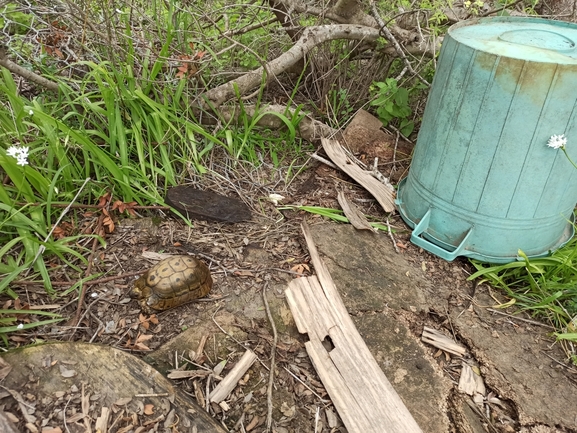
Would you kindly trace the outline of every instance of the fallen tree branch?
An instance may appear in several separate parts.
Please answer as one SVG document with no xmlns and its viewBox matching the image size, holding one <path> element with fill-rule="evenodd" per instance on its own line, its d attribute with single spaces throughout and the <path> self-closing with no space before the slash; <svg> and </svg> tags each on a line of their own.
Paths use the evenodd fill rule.
<svg viewBox="0 0 577 433">
<path fill-rule="evenodd" d="M 276 0 L 280 3 L 283 3 L 288 10 L 300 13 L 307 14 L 321 18 L 327 19 L 339 24 L 354 24 L 379 29 L 377 21 L 370 15 L 364 12 L 360 8 L 356 8 L 350 13 L 343 13 L 344 8 L 340 1 L 333 7 L 328 9 L 312 7 L 297 0 Z M 407 42 L 413 42 L 415 39 L 415 33 L 409 30 L 404 29 L 396 25 L 391 25 L 389 28 L 396 37 Z"/>
<path fill-rule="evenodd" d="M 295 64 L 316 46 L 327 41 L 339 39 L 355 40 L 376 41 L 379 37 L 379 31 L 374 28 L 356 25 L 344 24 L 340 25 L 327 25 L 310 27 L 305 29 L 300 39 L 287 51 L 267 64 L 266 70 L 268 73 L 265 77 L 264 81 L 268 82 Z M 263 83 L 263 74 L 265 74 L 265 68 L 262 66 L 236 79 L 214 88 L 200 96 L 205 100 L 205 106 L 209 105 L 217 107 L 235 96 L 235 86 L 241 96 Z"/>
<path fill-rule="evenodd" d="M 18 75 L 26 79 L 44 87 L 54 92 L 58 92 L 58 84 L 39 75 L 29 70 L 22 67 L 8 59 L 6 46 L 0 43 L 0 66 L 4 67 L 14 74 Z"/>
</svg>

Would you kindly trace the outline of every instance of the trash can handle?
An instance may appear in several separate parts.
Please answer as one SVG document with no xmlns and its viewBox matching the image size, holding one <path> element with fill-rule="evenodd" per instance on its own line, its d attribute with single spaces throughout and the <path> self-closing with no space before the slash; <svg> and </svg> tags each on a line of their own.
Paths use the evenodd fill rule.
<svg viewBox="0 0 577 433">
<path fill-rule="evenodd" d="M 429 224 L 431 213 L 431 209 L 429 209 L 418 224 L 414 228 L 410 239 L 412 243 L 444 259 L 448 261 L 453 261 L 457 256 L 464 255 L 462 251 L 465 251 L 466 243 L 473 230 L 472 226 L 459 245 L 453 251 L 449 251 L 446 249 L 431 242 L 420 236 L 429 226 Z"/>
</svg>

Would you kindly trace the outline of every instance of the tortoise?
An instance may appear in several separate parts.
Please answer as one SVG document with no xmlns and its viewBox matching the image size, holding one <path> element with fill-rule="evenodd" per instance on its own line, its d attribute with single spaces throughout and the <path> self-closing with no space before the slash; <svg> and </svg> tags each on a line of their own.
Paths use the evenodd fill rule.
<svg viewBox="0 0 577 433">
<path fill-rule="evenodd" d="M 131 297 L 137 299 L 144 313 L 151 314 L 154 310 L 161 311 L 173 308 L 205 296 L 210 292 L 213 282 L 208 267 L 202 262 L 193 257 L 180 255 L 181 256 L 172 256 L 159 262 L 134 282 L 134 286 L 130 293 Z"/>
</svg>

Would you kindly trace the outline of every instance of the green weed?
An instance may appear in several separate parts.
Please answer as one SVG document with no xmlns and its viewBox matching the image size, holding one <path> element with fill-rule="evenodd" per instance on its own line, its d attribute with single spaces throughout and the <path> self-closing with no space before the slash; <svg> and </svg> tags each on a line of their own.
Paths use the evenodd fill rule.
<svg viewBox="0 0 577 433">
<path fill-rule="evenodd" d="M 412 133 L 415 126 L 414 122 L 411 117 L 412 113 L 412 109 L 409 103 L 409 90 L 403 87 L 399 87 L 396 79 L 392 78 L 388 78 L 383 82 L 375 82 L 371 89 L 374 94 L 374 98 L 369 105 L 376 107 L 376 113 L 385 126 L 394 120 L 398 122 L 397 126 L 401 133 L 407 137 Z"/>
<path fill-rule="evenodd" d="M 506 294 L 514 300 L 517 307 L 522 311 L 526 311 L 535 316 L 550 323 L 558 330 L 556 334 L 558 338 L 577 342 L 577 291 L 577 238 L 573 238 L 568 244 L 554 252 L 551 256 L 547 257 L 529 259 L 523 252 L 519 250 L 519 261 L 497 266 L 491 266 L 475 261 L 471 261 L 478 271 L 468 278 L 472 280 L 478 278 L 504 290 Z"/>
</svg>

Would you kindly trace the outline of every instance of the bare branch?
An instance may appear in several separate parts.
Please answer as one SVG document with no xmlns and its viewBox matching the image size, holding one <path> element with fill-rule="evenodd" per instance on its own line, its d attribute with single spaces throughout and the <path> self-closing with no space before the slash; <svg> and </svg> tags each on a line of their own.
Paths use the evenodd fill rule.
<svg viewBox="0 0 577 433">
<path fill-rule="evenodd" d="M 8 59 L 6 46 L 0 44 L 0 66 L 2 66 L 9 70 L 9 71 L 26 79 L 47 88 L 52 91 L 58 92 L 58 84 L 43 77 L 29 70 L 22 67 Z"/>
<path fill-rule="evenodd" d="M 311 27 L 307 28 L 294 46 L 277 58 L 269 62 L 266 66 L 267 75 L 264 81 L 268 82 L 295 64 L 314 47 L 324 42 L 337 39 L 374 41 L 378 39 L 379 33 L 377 29 L 356 25 L 342 24 L 344 25 L 330 25 Z M 216 107 L 235 96 L 235 85 L 241 95 L 253 89 L 262 83 L 265 72 L 265 68 L 261 66 L 255 70 L 248 73 L 236 79 L 212 89 L 200 96 L 213 106 Z"/>
<path fill-rule="evenodd" d="M 430 84 L 415 71 L 412 66 L 405 53 L 393 35 L 382 20 L 376 8 L 375 0 L 371 0 L 370 2 L 373 15 L 379 24 L 380 30 L 388 41 L 394 46 L 395 50 L 399 56 L 404 61 L 406 67 L 410 72 L 413 76 L 417 76 L 421 82 L 430 87 Z"/>
</svg>

